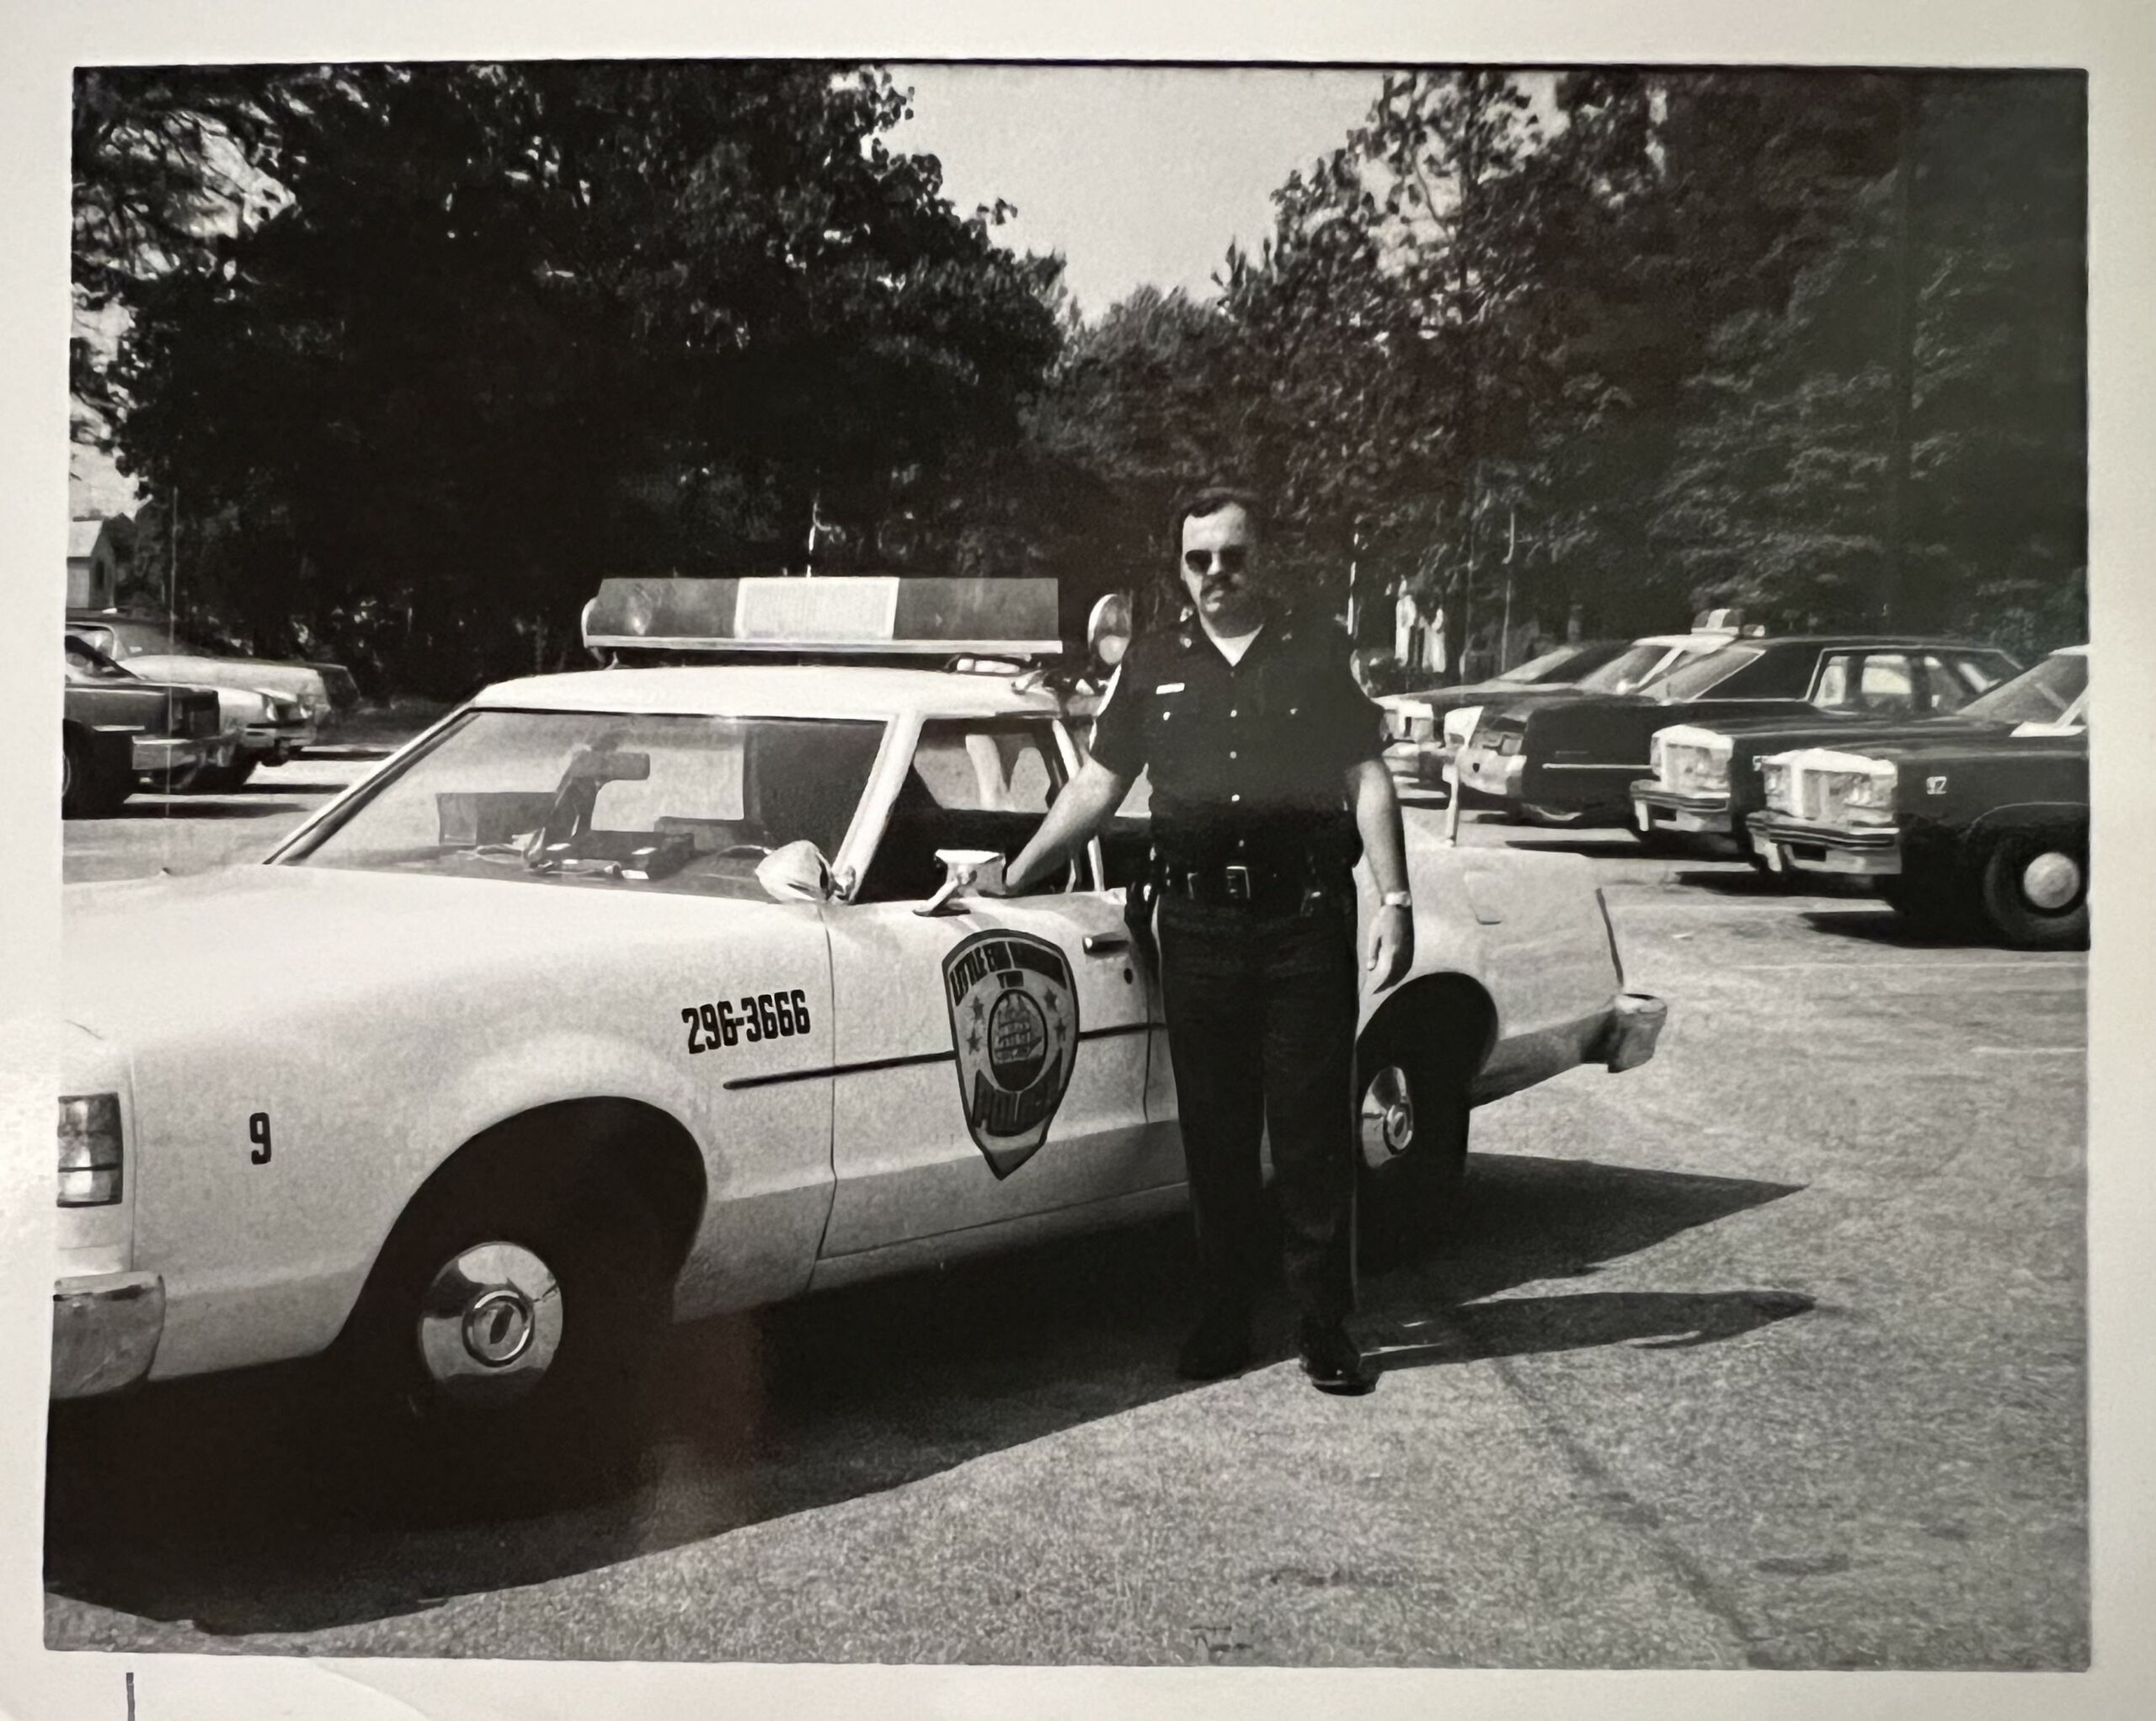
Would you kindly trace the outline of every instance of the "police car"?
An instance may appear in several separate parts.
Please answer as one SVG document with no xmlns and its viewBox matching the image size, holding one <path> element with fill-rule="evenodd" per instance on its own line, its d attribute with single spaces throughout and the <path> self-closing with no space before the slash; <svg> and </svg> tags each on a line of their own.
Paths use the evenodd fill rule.
<svg viewBox="0 0 2156 1721">
<path fill-rule="evenodd" d="M 991 898 L 969 887 L 1020 845 L 1081 759 L 1082 726 L 1038 669 L 1059 648 L 1049 581 L 610 580 L 585 616 L 594 648 L 675 661 L 520 679 L 488 688 L 319 810 L 259 866 L 68 890 L 67 1034 L 58 1127 L 59 1260 L 51 1392 L 62 1398 L 339 1350 L 353 1375 L 450 1416 L 542 1420 L 546 1406 L 607 1393 L 673 1319 L 695 1318 L 1175 1208 L 1184 1198 L 1177 1108 L 1155 974 L 1123 892 L 1144 860 L 1144 818 L 1133 814 L 1036 893 Z M 1452 847 L 1422 831 L 1410 839 L 1417 961 L 1406 981 L 1364 1003 L 1360 1030 L 1366 1223 L 1418 1223 L 1457 1186 L 1469 1109 L 1588 1063 L 1624 1070 L 1652 1056 L 1663 1005 L 1625 988 L 1608 914 L 1580 859 Z"/>
</svg>

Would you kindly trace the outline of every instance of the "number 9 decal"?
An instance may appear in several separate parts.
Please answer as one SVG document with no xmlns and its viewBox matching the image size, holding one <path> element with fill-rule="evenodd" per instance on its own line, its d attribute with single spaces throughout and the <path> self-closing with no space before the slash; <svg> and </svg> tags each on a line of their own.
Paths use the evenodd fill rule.
<svg viewBox="0 0 2156 1721">
<path fill-rule="evenodd" d="M 255 1144 L 249 1156 L 251 1164 L 261 1165 L 270 1163 L 272 1156 L 272 1135 L 270 1116 L 265 1112 L 259 1111 L 250 1116 L 248 1127 L 249 1140 Z"/>
</svg>

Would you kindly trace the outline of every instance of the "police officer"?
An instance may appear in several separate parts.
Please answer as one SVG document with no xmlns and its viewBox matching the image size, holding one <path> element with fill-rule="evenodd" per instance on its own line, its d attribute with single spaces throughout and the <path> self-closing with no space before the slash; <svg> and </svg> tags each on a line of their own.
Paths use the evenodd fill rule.
<svg viewBox="0 0 2156 1721">
<path fill-rule="evenodd" d="M 1412 962 L 1413 931 L 1398 807 L 1383 759 L 1380 716 L 1351 678 L 1348 640 L 1331 619 L 1296 614 L 1275 600 L 1258 577 L 1262 519 L 1251 497 L 1211 490 L 1189 498 L 1176 514 L 1186 613 L 1178 626 L 1134 641 L 1097 721 L 1091 757 L 1006 871 L 1014 890 L 1059 866 L 1113 814 L 1140 770 L 1150 770 L 1161 969 L 1206 1305 L 1177 1361 L 1186 1378 L 1219 1378 L 1247 1362 L 1262 1215 L 1261 1133 L 1268 1130 L 1302 1367 L 1321 1390 L 1354 1393 L 1372 1384 L 1344 1322 L 1353 1301 L 1354 1040 L 1358 1003 L 1352 865 L 1366 853 L 1380 898 L 1364 966 L 1377 990 L 1393 984 Z"/>
</svg>

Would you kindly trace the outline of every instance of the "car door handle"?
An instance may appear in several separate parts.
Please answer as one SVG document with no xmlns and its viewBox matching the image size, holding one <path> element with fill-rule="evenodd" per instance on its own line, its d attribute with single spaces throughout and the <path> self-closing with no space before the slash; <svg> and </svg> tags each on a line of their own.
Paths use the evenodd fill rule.
<svg viewBox="0 0 2156 1721">
<path fill-rule="evenodd" d="M 1103 932 L 1084 934 L 1082 940 L 1082 948 L 1087 955 L 1102 954 L 1127 949 L 1131 942 L 1128 933 Z"/>
</svg>

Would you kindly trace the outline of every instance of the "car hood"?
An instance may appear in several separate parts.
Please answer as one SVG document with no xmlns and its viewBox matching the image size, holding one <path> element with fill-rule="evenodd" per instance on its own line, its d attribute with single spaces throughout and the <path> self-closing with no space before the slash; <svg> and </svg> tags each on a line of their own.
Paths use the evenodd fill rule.
<svg viewBox="0 0 2156 1721">
<path fill-rule="evenodd" d="M 319 703 L 328 701 L 328 695 L 323 673 L 307 665 L 174 653 L 140 653 L 125 659 L 124 666 L 136 675 L 149 679 L 270 692 Z"/>
<path fill-rule="evenodd" d="M 661 892 L 616 886 L 382 873 L 338 868 L 253 865 L 192 876 L 67 887 L 63 892 L 63 1017 L 104 1037 L 129 1041 L 204 1031 L 283 1037 L 302 1015 L 351 1005 L 408 1011 L 437 987 L 465 993 L 474 982 L 525 988 L 568 983 L 594 960 L 634 962 L 638 949 L 735 948 L 744 937 L 784 935 L 782 924 L 815 908 Z"/>
</svg>

